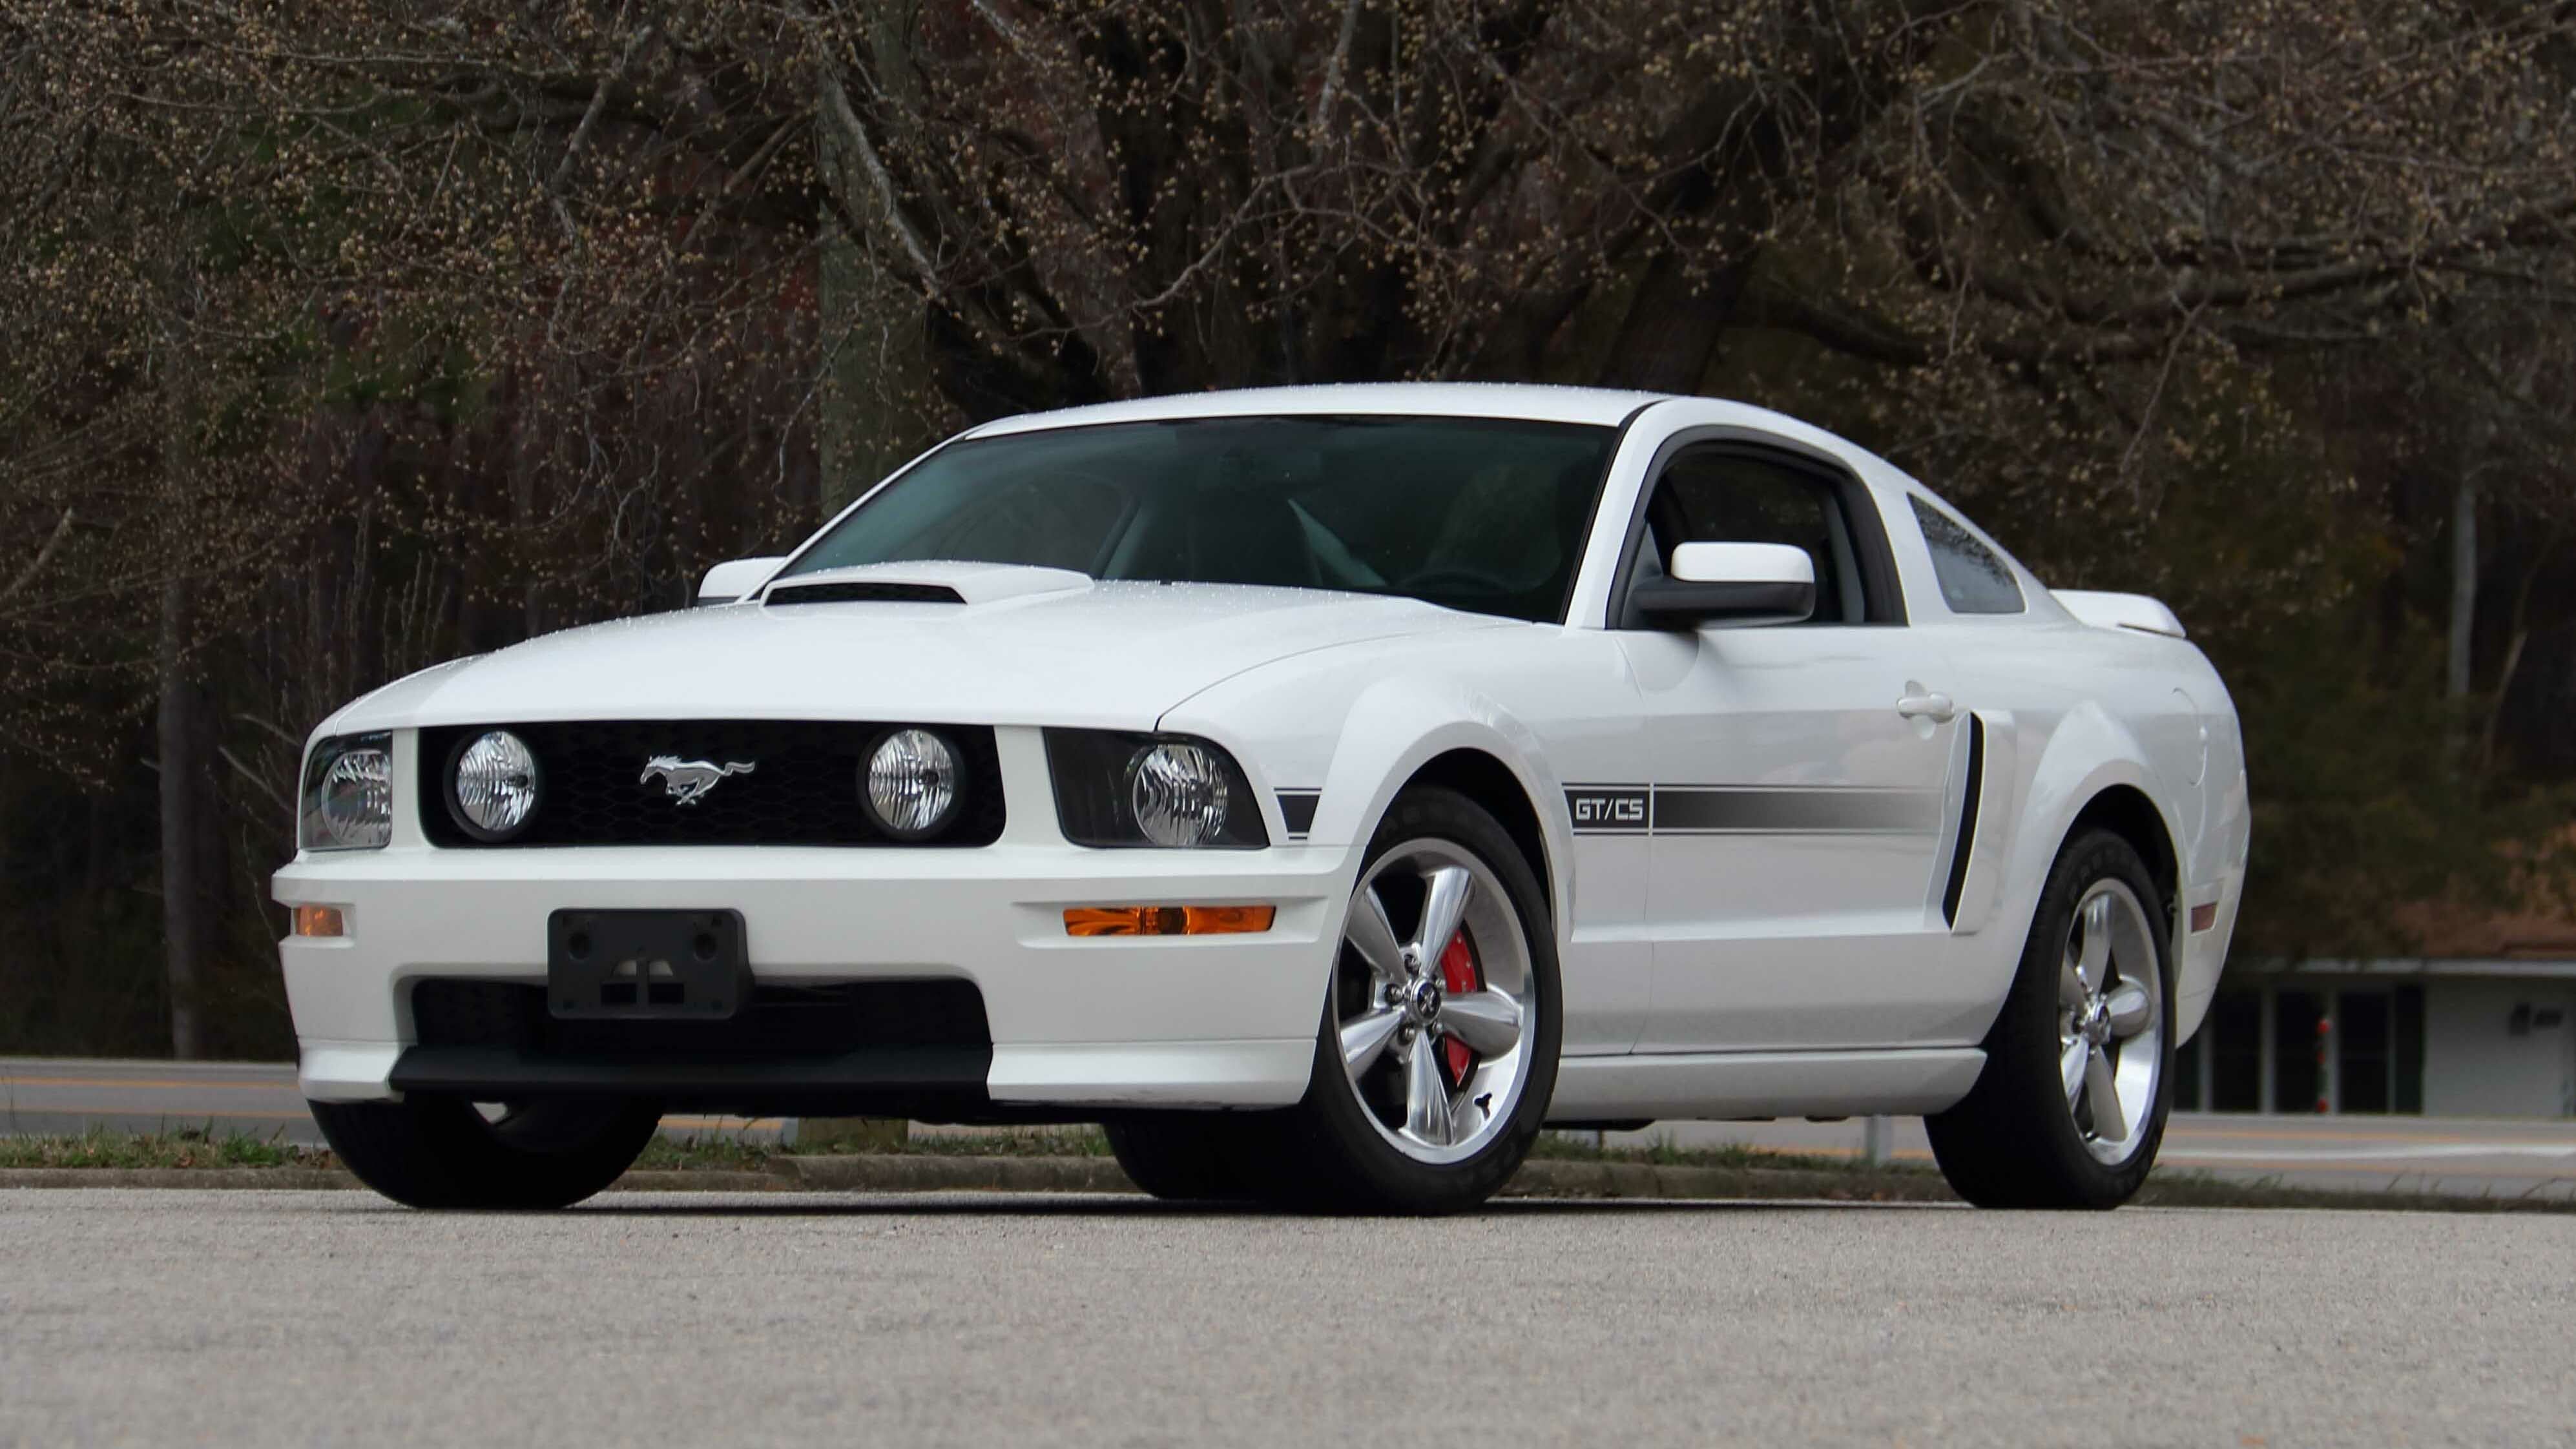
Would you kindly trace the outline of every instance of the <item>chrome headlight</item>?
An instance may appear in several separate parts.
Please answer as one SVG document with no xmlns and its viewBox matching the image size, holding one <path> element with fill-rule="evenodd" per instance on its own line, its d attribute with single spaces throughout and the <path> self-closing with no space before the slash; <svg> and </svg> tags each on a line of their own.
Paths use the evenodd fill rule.
<svg viewBox="0 0 2576 1449">
<path fill-rule="evenodd" d="M 861 793 L 872 821 L 896 840 L 919 840 L 941 831 L 954 820 L 960 800 L 962 768 L 957 750 L 942 736 L 918 727 L 890 731 L 874 746 L 863 773 Z"/>
<path fill-rule="evenodd" d="M 383 848 L 390 840 L 392 805 L 390 734 L 376 734 L 324 738 L 312 751 L 305 768 L 298 832 L 299 846 L 310 851 Z"/>
<path fill-rule="evenodd" d="M 1046 738 L 1060 821 L 1067 838 L 1078 844 L 1103 847 L 1152 846 L 1171 848 L 1260 848 L 1269 844 L 1257 800 L 1240 766 L 1221 748 L 1200 738 L 1049 729 Z"/>
<path fill-rule="evenodd" d="M 479 841 L 498 842 L 520 833 L 537 809 L 540 790 L 539 766 L 533 752 L 523 740 L 506 730 L 492 730 L 473 737 L 457 751 L 451 768 L 450 811 L 460 827 Z"/>
<path fill-rule="evenodd" d="M 1166 741 L 1143 748 L 1132 756 L 1127 768 L 1129 809 L 1143 835 L 1154 844 L 1167 847 L 1198 847 L 1220 836 L 1240 795 L 1229 789 L 1226 773 L 1211 749 L 1190 743 Z"/>
</svg>

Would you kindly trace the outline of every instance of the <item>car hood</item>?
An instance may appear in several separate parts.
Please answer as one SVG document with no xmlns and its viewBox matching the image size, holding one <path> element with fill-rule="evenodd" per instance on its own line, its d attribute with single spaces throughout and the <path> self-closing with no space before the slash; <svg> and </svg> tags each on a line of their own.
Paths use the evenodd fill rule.
<svg viewBox="0 0 2576 1449">
<path fill-rule="evenodd" d="M 779 581 L 775 597 L 580 627 L 411 676 L 348 706 L 323 726 L 324 733 L 469 723 L 622 718 L 836 718 L 961 723 L 1037 723 L 1146 730 L 1166 710 L 1218 681 L 1273 660 L 1343 644 L 1415 634 L 1509 626 L 1510 621 L 1447 610 L 1415 600 L 1303 589 L 1193 584 L 1105 583 L 1058 571 L 974 565 L 881 565 Z M 922 602 L 912 598 L 790 603 L 794 593 L 819 583 L 850 583 L 885 596 L 951 589 L 964 603 Z"/>
</svg>

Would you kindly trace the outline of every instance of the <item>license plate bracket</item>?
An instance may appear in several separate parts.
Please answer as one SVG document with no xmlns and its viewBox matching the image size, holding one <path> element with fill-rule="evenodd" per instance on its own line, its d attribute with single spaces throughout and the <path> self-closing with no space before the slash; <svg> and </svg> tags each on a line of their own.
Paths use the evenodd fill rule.
<svg viewBox="0 0 2576 1449">
<path fill-rule="evenodd" d="M 751 994 L 753 983 L 739 910 L 641 910 L 563 909 L 548 917 L 548 1005 L 553 1018 L 572 1020 L 726 1020 L 737 1014 Z"/>
</svg>

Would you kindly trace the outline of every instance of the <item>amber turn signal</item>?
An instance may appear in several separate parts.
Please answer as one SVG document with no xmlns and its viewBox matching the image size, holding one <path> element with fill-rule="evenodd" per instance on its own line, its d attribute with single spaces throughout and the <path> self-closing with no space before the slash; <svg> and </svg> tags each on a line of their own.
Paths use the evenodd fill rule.
<svg viewBox="0 0 2576 1449">
<path fill-rule="evenodd" d="M 294 908 L 293 932 L 295 936 L 307 938 L 339 938 L 346 935 L 344 913 L 339 907 L 322 905 L 300 905 Z"/>
<path fill-rule="evenodd" d="M 1270 930 L 1276 914 L 1272 905 L 1242 906 L 1134 906 L 1069 908 L 1064 912 L 1067 934 L 1078 937 L 1156 935 L 1193 935 L 1255 933 Z"/>
</svg>

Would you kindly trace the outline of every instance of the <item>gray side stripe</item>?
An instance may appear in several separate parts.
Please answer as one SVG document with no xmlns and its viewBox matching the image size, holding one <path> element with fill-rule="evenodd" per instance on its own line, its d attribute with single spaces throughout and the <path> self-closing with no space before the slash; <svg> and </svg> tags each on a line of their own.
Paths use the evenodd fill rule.
<svg viewBox="0 0 2576 1449">
<path fill-rule="evenodd" d="M 1566 794 L 1576 834 L 1638 834 L 1671 835 L 1739 833 L 1930 834 L 1941 829 L 1942 801 L 1937 792 L 1896 788 L 1721 786 L 1569 786 Z"/>
<path fill-rule="evenodd" d="M 1941 801 L 1933 792 L 1896 789 L 1794 789 L 1731 787 L 1657 787 L 1653 793 L 1652 830 L 1659 834 L 1713 832 L 1931 833 L 1939 828 Z"/>
</svg>

